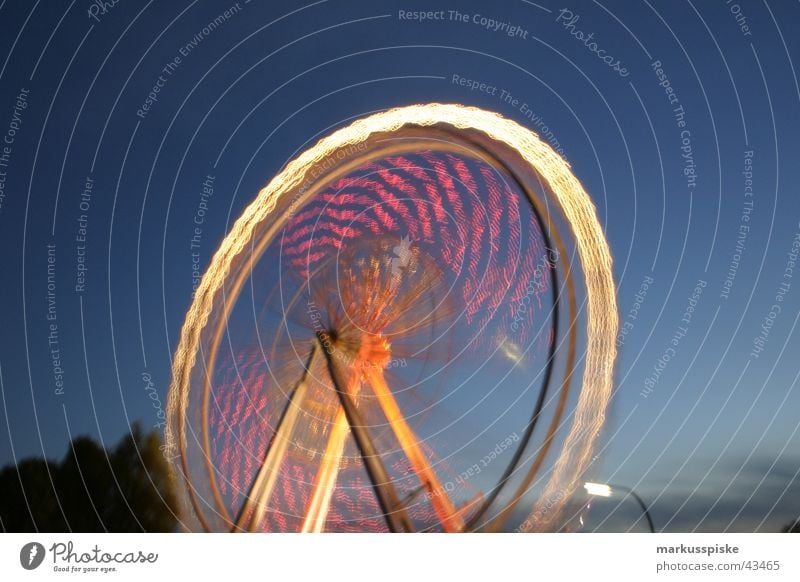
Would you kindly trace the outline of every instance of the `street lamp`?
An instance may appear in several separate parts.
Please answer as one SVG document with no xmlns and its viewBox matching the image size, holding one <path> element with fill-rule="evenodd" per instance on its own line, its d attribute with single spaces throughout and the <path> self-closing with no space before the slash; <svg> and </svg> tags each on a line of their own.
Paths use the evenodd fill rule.
<svg viewBox="0 0 800 582">
<path fill-rule="evenodd" d="M 611 497 L 615 489 L 623 492 L 635 499 L 642 509 L 646 518 L 651 533 L 655 533 L 654 525 L 650 514 L 646 505 L 640 496 L 632 489 L 624 486 L 587 482 L 583 485 L 589 495 L 605 497 Z"/>
</svg>

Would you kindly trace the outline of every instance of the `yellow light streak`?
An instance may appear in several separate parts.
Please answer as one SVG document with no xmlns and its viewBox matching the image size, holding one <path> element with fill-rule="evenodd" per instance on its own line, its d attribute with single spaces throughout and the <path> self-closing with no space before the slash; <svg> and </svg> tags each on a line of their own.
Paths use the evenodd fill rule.
<svg viewBox="0 0 800 582">
<path fill-rule="evenodd" d="M 313 492 L 302 528 L 302 533 L 318 533 L 323 531 L 336 482 L 347 436 L 349 432 L 349 425 L 343 409 L 339 407 L 334 424 L 329 435 L 328 440 L 315 481 Z"/>
</svg>

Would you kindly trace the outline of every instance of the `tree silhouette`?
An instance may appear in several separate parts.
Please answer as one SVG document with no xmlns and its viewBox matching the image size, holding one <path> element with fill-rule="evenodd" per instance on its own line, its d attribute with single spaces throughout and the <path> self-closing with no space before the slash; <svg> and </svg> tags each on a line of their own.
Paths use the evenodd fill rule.
<svg viewBox="0 0 800 582">
<path fill-rule="evenodd" d="M 112 532 L 171 531 L 175 530 L 178 501 L 172 484 L 168 465 L 159 448 L 161 442 L 157 432 L 143 433 L 138 423 L 134 423 L 129 434 L 124 436 L 113 448 L 106 450 L 89 437 L 75 437 L 63 461 L 58 463 L 39 458 L 25 459 L 14 465 L 5 466 L 0 472 L 0 520 L 5 531 L 22 532 L 44 531 L 49 532 Z"/>
</svg>

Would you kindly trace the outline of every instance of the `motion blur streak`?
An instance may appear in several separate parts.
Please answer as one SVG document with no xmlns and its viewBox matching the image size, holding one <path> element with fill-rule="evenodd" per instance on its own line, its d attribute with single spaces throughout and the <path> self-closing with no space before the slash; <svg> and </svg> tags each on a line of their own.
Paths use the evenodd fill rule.
<svg viewBox="0 0 800 582">
<path fill-rule="evenodd" d="M 593 204 L 566 162 L 530 130 L 495 113 L 454 104 L 420 104 L 390 110 L 361 119 L 321 140 L 292 161 L 260 191 L 257 197 L 244 211 L 218 249 L 201 281 L 185 320 L 173 365 L 173 376 L 168 407 L 169 422 L 166 434 L 166 447 L 171 448 L 177 445 L 182 454 L 187 450 L 186 418 L 180 413 L 188 404 L 190 379 L 200 348 L 201 337 L 235 257 L 248 251 L 255 228 L 269 217 L 280 197 L 302 185 L 311 169 L 341 148 L 365 142 L 373 133 L 399 131 L 405 126 L 428 127 L 444 123 L 457 129 L 476 131 L 515 150 L 549 185 L 572 229 L 586 282 L 587 305 L 586 354 L 583 380 L 574 419 L 549 481 L 528 519 L 532 529 L 547 530 L 555 523 L 571 493 L 576 489 L 591 457 L 594 445 L 603 423 L 612 388 L 613 367 L 616 354 L 615 338 L 618 326 L 611 255 Z"/>
<path fill-rule="evenodd" d="M 459 513 L 453 505 L 444 488 L 420 447 L 417 437 L 407 423 L 404 416 L 385 381 L 382 369 L 374 369 L 368 373 L 368 379 L 384 413 L 400 444 L 408 457 L 419 480 L 428 489 L 431 496 L 431 500 L 441 523 L 446 532 L 459 532 L 463 530 L 464 524 Z"/>
<path fill-rule="evenodd" d="M 323 531 L 335 485 L 342 456 L 344 451 L 345 441 L 349 433 L 349 425 L 344 412 L 340 406 L 326 448 L 323 454 L 322 459 L 314 487 L 314 493 L 311 500 L 302 529 L 303 533 L 319 533 Z"/>
</svg>

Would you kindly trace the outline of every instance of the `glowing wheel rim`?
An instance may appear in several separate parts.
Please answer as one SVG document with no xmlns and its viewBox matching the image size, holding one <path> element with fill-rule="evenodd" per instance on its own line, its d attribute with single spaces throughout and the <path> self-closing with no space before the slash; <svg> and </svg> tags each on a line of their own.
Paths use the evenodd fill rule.
<svg viewBox="0 0 800 582">
<path fill-rule="evenodd" d="M 376 134 L 389 134 L 403 128 L 442 126 L 475 132 L 489 140 L 513 150 L 550 189 L 572 231 L 585 280 L 586 300 L 586 352 L 583 376 L 572 423 L 549 480 L 526 522 L 530 529 L 546 529 L 554 523 L 569 496 L 576 488 L 591 458 L 595 442 L 603 423 L 611 394 L 618 324 L 611 255 L 593 204 L 566 162 L 532 131 L 497 114 L 476 108 L 450 104 L 424 104 L 394 109 L 361 119 L 321 140 L 290 163 L 266 186 L 243 212 L 216 252 L 198 287 L 183 326 L 173 365 L 167 413 L 166 447 L 168 451 L 178 450 L 192 504 L 198 509 L 187 463 L 187 431 L 186 416 L 192 373 L 198 362 L 203 330 L 210 321 L 215 304 L 233 264 L 250 252 L 255 231 L 268 220 L 284 195 L 303 186 L 314 167 L 344 148 L 357 147 Z M 223 310 L 227 317 L 232 307 L 226 302 Z M 208 530 L 202 512 L 198 510 L 198 517 Z"/>
</svg>

